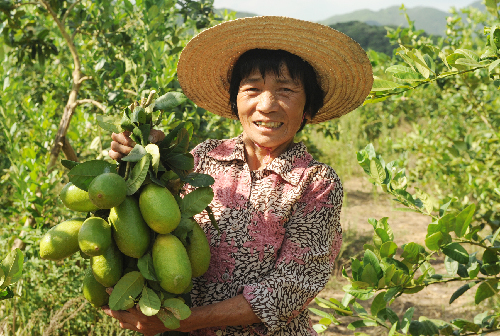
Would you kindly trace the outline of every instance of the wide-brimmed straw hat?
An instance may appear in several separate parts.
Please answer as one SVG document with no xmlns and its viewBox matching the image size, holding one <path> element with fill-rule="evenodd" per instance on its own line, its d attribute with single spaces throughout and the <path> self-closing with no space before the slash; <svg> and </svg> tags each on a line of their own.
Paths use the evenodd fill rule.
<svg viewBox="0 0 500 336">
<path fill-rule="evenodd" d="M 275 16 L 261 16 L 228 21 L 205 30 L 193 38 L 182 51 L 178 65 L 178 78 L 185 95 L 199 106 L 215 114 L 229 118 L 236 119 L 229 105 L 229 82 L 232 69 L 239 56 L 250 49 L 282 49 L 298 56 L 312 65 L 316 72 L 322 88 L 325 93 L 324 105 L 309 123 L 317 123 L 339 117 L 355 109 L 362 104 L 372 87 L 373 79 L 371 63 L 362 47 L 348 36 L 327 26 L 297 19 Z"/>
</svg>

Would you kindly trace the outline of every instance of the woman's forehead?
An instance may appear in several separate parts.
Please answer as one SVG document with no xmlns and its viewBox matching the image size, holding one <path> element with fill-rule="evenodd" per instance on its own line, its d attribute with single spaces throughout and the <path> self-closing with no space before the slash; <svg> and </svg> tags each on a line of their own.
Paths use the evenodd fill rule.
<svg viewBox="0 0 500 336">
<path fill-rule="evenodd" d="M 252 70 L 248 76 L 242 79 L 240 83 L 243 84 L 254 83 L 260 81 L 265 81 L 271 79 L 278 83 L 287 84 L 293 84 L 302 85 L 301 81 L 297 78 L 292 78 L 286 64 L 281 64 L 279 73 L 275 73 L 273 70 L 269 69 L 264 73 L 257 67 Z"/>
</svg>

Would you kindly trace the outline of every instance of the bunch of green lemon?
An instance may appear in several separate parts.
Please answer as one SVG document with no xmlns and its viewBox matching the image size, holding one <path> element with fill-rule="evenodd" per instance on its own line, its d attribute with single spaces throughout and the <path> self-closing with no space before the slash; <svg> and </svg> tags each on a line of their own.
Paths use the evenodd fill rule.
<svg viewBox="0 0 500 336">
<path fill-rule="evenodd" d="M 94 306 L 110 305 L 112 309 L 128 309 L 139 301 L 139 294 L 147 295 L 149 301 L 140 306 L 143 312 L 153 315 L 160 312 L 164 301 L 170 302 L 179 295 L 190 291 L 192 284 L 192 278 L 200 276 L 207 271 L 210 260 L 210 248 L 204 232 L 196 222 L 188 238 L 183 242 L 172 234 L 181 221 L 181 213 L 175 198 L 168 189 L 153 183 L 145 183 L 138 191 L 131 195 L 127 195 L 126 180 L 116 173 L 104 173 L 94 178 L 88 187 L 88 192 L 77 187 L 70 182 L 61 190 L 60 197 L 65 206 L 74 211 L 88 212 L 88 216 L 69 219 L 51 228 L 40 241 L 40 254 L 42 258 L 50 260 L 60 260 L 68 257 L 79 251 L 84 258 L 90 259 L 90 266 L 87 270 L 83 285 L 83 295 Z M 137 288 L 135 297 L 130 300 L 130 293 L 123 292 L 117 284 L 121 281 L 126 282 L 132 278 Z M 112 308 L 112 300 L 106 289 L 113 286 L 116 298 Z M 169 309 L 177 319 L 182 319 L 173 309 Z M 153 302 L 151 300 L 151 292 L 155 292 Z"/>
</svg>

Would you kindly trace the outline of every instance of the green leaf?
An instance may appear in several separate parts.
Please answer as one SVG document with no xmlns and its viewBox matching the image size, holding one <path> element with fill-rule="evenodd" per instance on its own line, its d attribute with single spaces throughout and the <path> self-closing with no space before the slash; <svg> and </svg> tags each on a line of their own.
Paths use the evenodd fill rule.
<svg viewBox="0 0 500 336">
<path fill-rule="evenodd" d="M 377 274 L 371 264 L 367 264 L 364 268 L 361 275 L 361 281 L 362 281 L 368 284 L 372 287 L 376 286 L 377 282 L 378 284 L 378 279 Z"/>
<path fill-rule="evenodd" d="M 136 144 L 130 153 L 122 159 L 122 161 L 131 162 L 137 162 L 144 157 L 147 153 L 147 152 L 143 146 L 139 144 Z"/>
<path fill-rule="evenodd" d="M 194 160 L 193 156 L 189 153 L 182 153 L 180 154 L 176 153 L 175 153 L 167 155 L 162 162 L 170 167 L 174 169 L 181 170 L 189 170 L 193 169 L 194 165 Z"/>
<path fill-rule="evenodd" d="M 136 271 L 132 271 L 124 275 L 118 282 L 114 287 L 109 299 L 109 306 L 111 310 L 124 310 L 128 309 L 132 307 L 134 303 L 134 299 L 140 294 L 143 288 L 145 280 L 141 273 Z"/>
<path fill-rule="evenodd" d="M 381 239 L 380 246 L 384 243 L 388 242 L 392 241 L 391 240 L 387 232 L 382 228 L 377 228 L 376 227 L 375 232 L 380 239 Z"/>
<path fill-rule="evenodd" d="M 96 119 L 99 126 L 105 130 L 110 132 L 117 133 L 121 133 L 121 129 L 116 125 L 116 121 L 114 116 L 109 116 L 97 115 Z"/>
<path fill-rule="evenodd" d="M 411 323 L 415 308 L 413 307 L 409 307 L 411 308 L 408 308 L 403 316 L 401 327 L 402 332 L 405 334 L 407 333 Z"/>
<path fill-rule="evenodd" d="M 386 172 L 379 159 L 377 158 L 373 158 L 370 162 L 370 176 L 378 183 L 382 185 L 386 178 Z"/>
<path fill-rule="evenodd" d="M 477 62 L 479 61 L 479 57 L 478 56 L 474 51 L 465 49 L 456 49 L 454 52 L 465 56 L 466 58 Z"/>
<path fill-rule="evenodd" d="M 127 115 L 126 108 L 123 113 L 122 120 L 121 118 L 120 125 L 123 130 L 132 132 L 135 127 L 135 126 Z"/>
<path fill-rule="evenodd" d="M 215 181 L 214 181 L 213 177 L 207 174 L 195 173 L 194 172 L 189 174 L 184 178 L 181 180 L 189 184 L 194 187 L 198 188 L 199 187 L 207 187 L 213 185 Z"/>
<path fill-rule="evenodd" d="M 391 81 L 384 80 L 376 78 L 375 77 L 371 91 L 375 92 L 392 90 L 398 88 L 403 88 L 407 86 Z"/>
<path fill-rule="evenodd" d="M 399 73 L 406 73 L 417 74 L 417 75 L 419 74 L 412 69 L 412 68 L 402 65 L 395 65 L 388 67 L 385 71 L 385 72 L 394 73 L 394 74 Z"/>
<path fill-rule="evenodd" d="M 16 282 L 21 278 L 22 274 L 24 258 L 23 254 L 19 248 L 16 248 L 7 255 L 2 261 L 0 265 L 3 272 L 3 274 L 0 278 L 4 278 L 1 284 L 0 289 L 2 289 Z"/>
<path fill-rule="evenodd" d="M 180 322 L 172 313 L 172 312 L 162 309 L 155 315 L 161 320 L 166 328 L 174 330 L 179 328 L 180 326 Z"/>
<path fill-rule="evenodd" d="M 352 288 L 352 285 L 347 285 L 343 287 L 344 292 L 345 292 L 351 295 L 356 298 L 360 299 L 361 300 L 367 300 L 374 296 L 374 291 L 371 289 L 356 289 Z"/>
<path fill-rule="evenodd" d="M 365 250 L 363 261 L 365 268 L 370 263 L 373 267 L 374 271 L 376 272 L 377 280 L 381 278 L 383 276 L 383 272 L 380 266 L 380 265 L 379 261 L 377 257 L 373 252 L 369 250 Z"/>
<path fill-rule="evenodd" d="M 371 320 L 366 319 L 364 320 L 358 320 L 351 323 L 347 326 L 347 329 L 354 331 L 356 328 L 367 327 L 373 327 L 377 326 L 377 324 L 376 322 Z"/>
<path fill-rule="evenodd" d="M 491 74 L 496 67 L 500 64 L 500 59 L 498 59 L 496 60 L 489 65 L 488 69 L 490 74 Z"/>
<path fill-rule="evenodd" d="M 462 54 L 458 53 L 454 53 L 447 56 L 446 59 L 449 65 L 455 67 L 455 64 L 458 59 L 461 59 L 466 57 Z"/>
<path fill-rule="evenodd" d="M 175 236 L 186 246 L 188 245 L 187 238 L 188 240 L 188 235 L 193 229 L 196 224 L 196 221 L 192 218 L 188 218 L 182 217 L 180 222 L 176 228 L 172 233 Z"/>
<path fill-rule="evenodd" d="M 161 149 L 168 148 L 173 140 L 177 137 L 178 132 L 184 127 L 185 123 L 183 122 L 181 122 L 181 123 L 174 128 L 174 129 L 169 132 L 159 145 L 160 150 Z"/>
<path fill-rule="evenodd" d="M 449 304 L 452 304 L 456 299 L 462 295 L 471 288 L 473 287 L 481 281 L 475 281 L 466 284 L 462 286 L 453 293 L 449 301 Z"/>
<path fill-rule="evenodd" d="M 145 147 L 145 151 L 150 154 L 152 158 L 151 163 L 153 169 L 156 175 L 158 173 L 158 169 L 160 162 L 160 156 L 159 147 L 155 144 L 149 144 Z"/>
<path fill-rule="evenodd" d="M 461 58 L 456 60 L 455 64 L 463 65 L 473 67 L 481 67 L 485 66 L 478 62 L 468 58 Z"/>
<path fill-rule="evenodd" d="M 469 260 L 469 255 L 467 251 L 460 244 L 455 242 L 442 247 L 442 250 L 444 254 L 462 264 L 468 264 Z"/>
<path fill-rule="evenodd" d="M 424 205 L 426 211 L 429 216 L 432 212 L 434 208 L 434 203 L 430 196 L 428 194 L 421 190 L 417 188 L 415 188 L 416 192 L 416 196 L 421 200 Z"/>
<path fill-rule="evenodd" d="M 427 79 L 430 77 L 431 71 L 430 67 L 428 66 L 419 50 L 415 49 L 414 52 L 409 51 L 405 54 L 412 59 L 415 63 L 415 65 L 417 69 L 423 77 Z"/>
<path fill-rule="evenodd" d="M 308 308 L 311 312 L 321 317 L 330 321 L 329 323 L 324 323 L 320 321 L 320 323 L 325 324 L 331 324 L 332 322 L 338 325 L 340 323 L 333 315 L 318 309 L 312 308 Z"/>
<path fill-rule="evenodd" d="M 383 243 L 381 247 L 380 248 L 380 254 L 382 258 L 390 257 L 394 256 L 397 250 L 397 244 L 391 241 L 386 241 L 388 242 Z"/>
<path fill-rule="evenodd" d="M 447 256 L 446 255 L 444 263 L 448 274 L 451 276 L 453 276 L 457 274 L 458 269 L 459 265 L 458 261 L 455 260 Z"/>
<path fill-rule="evenodd" d="M 388 320 L 391 324 L 399 324 L 399 319 L 397 315 L 391 308 L 387 307 L 386 307 L 378 311 L 378 312 L 376 316 L 381 320 L 384 321 Z"/>
<path fill-rule="evenodd" d="M 480 284 L 478 288 L 477 289 L 475 296 L 475 303 L 476 305 L 488 298 L 491 297 L 496 294 L 499 290 L 498 286 L 499 280 L 497 279 L 491 279 Z"/>
<path fill-rule="evenodd" d="M 401 257 L 404 258 L 405 262 L 408 262 L 413 264 L 417 264 L 419 260 L 419 254 L 425 252 L 425 250 L 421 245 L 411 242 L 404 246 L 404 249 L 402 254 Z"/>
<path fill-rule="evenodd" d="M 65 168 L 70 169 L 74 168 L 75 166 L 79 165 L 79 162 L 77 162 L 69 160 L 61 160 L 61 163 Z"/>
<path fill-rule="evenodd" d="M 191 217 L 201 212 L 209 205 L 212 200 L 214 195 L 213 190 L 209 187 L 203 187 L 194 190 L 185 196 L 182 200 L 180 207 L 182 217 L 187 218 Z"/>
<path fill-rule="evenodd" d="M 135 165 L 130 174 L 130 175 L 126 181 L 127 185 L 127 195 L 131 195 L 135 193 L 142 185 L 147 175 L 151 160 L 151 156 L 148 154 L 141 158 Z"/>
<path fill-rule="evenodd" d="M 169 298 L 171 299 L 166 299 L 163 303 L 163 307 L 167 310 L 171 312 L 178 320 L 183 320 L 187 318 L 191 315 L 191 311 L 187 305 L 182 301 L 180 299 L 174 298 Z"/>
<path fill-rule="evenodd" d="M 457 319 L 451 320 L 452 324 L 461 329 L 461 332 L 465 332 L 470 331 L 476 333 L 480 332 L 481 326 L 478 325 L 470 321 L 464 320 L 466 319 L 459 319 L 461 318 Z"/>
<path fill-rule="evenodd" d="M 142 124 L 146 123 L 146 113 L 143 107 L 139 106 L 136 106 L 133 111 L 130 118 L 132 122 L 138 124 L 136 123 Z"/>
<path fill-rule="evenodd" d="M 322 333 L 326 331 L 328 328 L 328 327 L 322 324 L 315 324 L 314 326 L 313 324 L 313 329 L 318 333 Z"/>
<path fill-rule="evenodd" d="M 0 292 L 0 301 L 13 298 L 15 295 L 15 293 L 10 289 L 12 288 L 8 287 L 5 290 L 1 291 Z"/>
<path fill-rule="evenodd" d="M 374 316 L 377 316 L 377 313 L 381 310 L 385 308 L 386 308 L 387 303 L 384 299 L 386 292 L 384 291 L 385 292 L 381 292 L 373 299 L 370 310 L 371 310 L 371 314 Z"/>
<path fill-rule="evenodd" d="M 142 313 L 147 316 L 151 316 L 156 315 L 159 311 L 161 307 L 161 302 L 157 294 L 151 289 L 147 287 L 144 287 L 142 293 L 141 297 L 139 301 L 139 307 Z"/>
<path fill-rule="evenodd" d="M 440 246 L 440 243 L 443 237 L 443 234 L 440 232 L 436 232 L 429 236 L 425 239 L 425 243 L 426 247 L 433 251 L 435 251 L 439 250 Z"/>
<path fill-rule="evenodd" d="M 145 279 L 153 281 L 158 281 L 154 268 L 151 253 L 147 253 L 137 260 L 137 265 L 141 273 L 144 277 Z"/>
<path fill-rule="evenodd" d="M 153 111 L 162 110 L 166 110 L 171 109 L 183 103 L 187 100 L 187 97 L 183 94 L 179 92 L 169 92 L 161 96 L 156 99 L 155 104 Z"/>
<path fill-rule="evenodd" d="M 405 82 L 412 82 L 425 81 L 426 79 L 421 76 L 417 73 L 411 72 L 413 73 L 396 73 L 391 76 L 396 79 L 401 80 Z"/>
<path fill-rule="evenodd" d="M 410 323 L 409 330 L 410 335 L 415 336 L 430 336 L 439 335 L 439 330 L 435 324 L 429 320 L 425 320 L 423 321 L 413 321 Z"/>
<path fill-rule="evenodd" d="M 456 216 L 455 227 L 455 233 L 458 237 L 462 237 L 466 234 L 467 229 L 471 222 L 475 211 L 475 204 L 470 204 L 468 207 L 463 210 Z"/>
<path fill-rule="evenodd" d="M 88 188 L 93 179 L 97 176 L 105 173 L 116 172 L 116 165 L 100 160 L 91 160 L 79 164 L 73 168 L 68 172 L 69 181 L 79 188 L 88 192 Z"/>
</svg>

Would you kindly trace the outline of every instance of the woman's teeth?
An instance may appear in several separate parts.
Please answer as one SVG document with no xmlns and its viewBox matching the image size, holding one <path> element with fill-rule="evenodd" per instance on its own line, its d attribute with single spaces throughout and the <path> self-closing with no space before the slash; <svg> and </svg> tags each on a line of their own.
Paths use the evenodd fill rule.
<svg viewBox="0 0 500 336">
<path fill-rule="evenodd" d="M 261 126 L 269 128 L 276 128 L 280 127 L 282 123 L 280 122 L 263 122 L 259 121 L 254 123 L 258 126 Z"/>
</svg>

